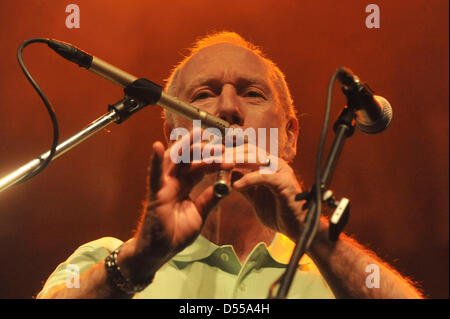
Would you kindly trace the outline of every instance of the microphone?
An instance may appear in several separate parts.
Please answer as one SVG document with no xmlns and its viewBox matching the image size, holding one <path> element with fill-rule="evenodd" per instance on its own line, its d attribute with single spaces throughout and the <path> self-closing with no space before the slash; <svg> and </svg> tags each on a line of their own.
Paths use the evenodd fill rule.
<svg viewBox="0 0 450 319">
<path fill-rule="evenodd" d="M 392 119 L 392 107 L 386 99 L 380 96 L 375 95 L 372 89 L 366 84 L 361 82 L 358 76 L 356 76 L 349 68 L 341 67 L 338 70 L 337 77 L 343 86 L 342 89 L 347 98 L 347 105 L 354 108 L 356 111 L 356 125 L 361 132 L 368 134 L 376 134 L 385 130 L 389 125 Z"/>
<path fill-rule="evenodd" d="M 151 105 L 157 104 L 190 120 L 201 120 L 202 127 L 206 128 L 211 127 L 218 128 L 225 135 L 225 129 L 231 125 L 228 122 L 216 117 L 189 104 L 165 93 L 161 86 L 149 80 L 142 78 L 138 78 L 72 45 L 61 41 L 49 39 L 48 46 L 61 56 L 98 75 L 124 88 L 125 94 Z"/>
</svg>

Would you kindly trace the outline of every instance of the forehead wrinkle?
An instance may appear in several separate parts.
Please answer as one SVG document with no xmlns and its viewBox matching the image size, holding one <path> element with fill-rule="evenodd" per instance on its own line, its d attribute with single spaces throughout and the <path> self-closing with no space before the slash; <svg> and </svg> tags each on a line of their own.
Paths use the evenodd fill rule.
<svg viewBox="0 0 450 319">
<path fill-rule="evenodd" d="M 235 78 L 233 82 L 227 81 L 223 81 L 215 76 L 202 76 L 195 78 L 189 83 L 185 86 L 187 94 L 196 88 L 201 86 L 216 87 L 221 86 L 228 83 L 233 85 L 239 88 L 246 87 L 254 84 L 258 85 L 262 87 L 264 91 L 273 91 L 271 83 L 264 79 L 259 77 L 248 76 L 242 75 Z"/>
<path fill-rule="evenodd" d="M 256 73 L 260 73 L 262 78 L 259 82 L 263 79 L 270 80 L 270 68 L 264 59 L 248 49 L 231 43 L 219 43 L 202 49 L 196 53 L 181 65 L 178 71 L 177 80 L 178 84 L 185 84 L 179 82 L 184 82 L 188 85 L 198 81 L 204 81 L 204 78 L 212 77 L 217 78 L 226 78 L 230 76 L 233 76 L 245 78 L 252 80 L 259 76 L 249 76 L 248 73 L 242 75 L 230 74 L 230 71 L 237 72 L 242 70 L 234 68 L 232 64 L 231 70 L 227 68 L 221 70 L 221 74 L 211 74 L 207 68 L 212 63 L 221 63 L 216 59 L 228 59 L 229 57 L 238 61 L 243 59 L 250 54 L 254 58 L 245 63 L 251 68 L 249 71 Z M 218 45 L 236 49 L 230 56 L 221 57 L 216 54 L 212 55 L 210 51 L 216 49 Z M 204 72 L 208 75 L 205 76 L 201 75 L 199 80 L 195 79 L 190 81 L 186 79 L 186 71 L 194 72 L 192 63 L 197 63 L 195 66 L 199 74 L 200 73 Z M 219 54 L 223 51 L 228 49 L 224 48 Z"/>
</svg>

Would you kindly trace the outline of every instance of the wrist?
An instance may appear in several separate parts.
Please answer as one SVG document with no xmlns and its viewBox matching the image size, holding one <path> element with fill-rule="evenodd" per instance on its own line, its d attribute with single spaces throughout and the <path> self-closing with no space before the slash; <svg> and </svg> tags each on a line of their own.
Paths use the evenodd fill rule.
<svg viewBox="0 0 450 319">
<path fill-rule="evenodd" d="M 320 221 L 316 235 L 308 250 L 308 255 L 315 261 L 321 260 L 327 256 L 331 256 L 331 255 L 335 249 L 336 245 L 339 241 L 335 242 L 329 240 L 329 222 L 326 217 L 322 216 Z"/>
<path fill-rule="evenodd" d="M 123 293 L 128 296 L 132 296 L 137 293 L 145 289 L 153 280 L 155 272 L 148 271 L 148 269 L 143 268 L 139 269 L 136 267 L 137 263 L 133 256 L 135 251 L 132 239 L 131 240 L 123 244 L 113 251 L 105 259 L 104 263 L 107 274 L 108 282 L 110 283 L 110 287 L 115 291 Z"/>
<path fill-rule="evenodd" d="M 159 267 L 155 266 L 151 259 L 147 256 L 143 254 L 138 254 L 136 247 L 136 240 L 133 238 L 123 244 L 118 254 L 117 259 L 118 264 L 124 277 L 129 279 L 134 282 L 139 282 L 144 281 L 153 276 L 156 272 Z"/>
</svg>

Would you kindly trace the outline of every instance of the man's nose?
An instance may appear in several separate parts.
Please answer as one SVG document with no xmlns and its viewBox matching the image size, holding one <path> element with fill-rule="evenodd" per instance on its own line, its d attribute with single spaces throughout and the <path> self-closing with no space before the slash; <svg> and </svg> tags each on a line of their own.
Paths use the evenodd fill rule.
<svg viewBox="0 0 450 319">
<path fill-rule="evenodd" d="M 230 125 L 243 125 L 244 119 L 243 111 L 240 104 L 240 100 L 235 87 L 231 84 L 225 84 L 222 88 L 221 94 L 217 105 L 218 109 L 217 113 L 220 118 L 230 123 Z"/>
</svg>

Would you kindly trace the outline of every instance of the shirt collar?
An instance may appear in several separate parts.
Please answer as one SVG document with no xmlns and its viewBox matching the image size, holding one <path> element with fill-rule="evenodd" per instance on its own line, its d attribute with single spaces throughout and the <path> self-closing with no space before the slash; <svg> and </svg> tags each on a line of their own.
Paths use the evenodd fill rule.
<svg viewBox="0 0 450 319">
<path fill-rule="evenodd" d="M 281 264 L 288 264 L 291 255 L 295 245 L 289 238 L 280 233 L 276 233 L 273 240 L 267 249 L 271 257 L 277 262 Z"/>
<path fill-rule="evenodd" d="M 207 239 L 203 236 L 199 235 L 195 241 L 175 256 L 173 258 L 174 261 L 187 262 L 192 262 L 198 260 L 203 259 L 211 255 L 211 254 L 220 247 L 218 246 Z"/>
<path fill-rule="evenodd" d="M 193 243 L 175 256 L 174 256 L 173 260 L 177 262 L 192 262 L 204 259 L 210 256 L 218 249 L 225 247 L 232 247 L 229 245 L 219 246 L 210 241 L 200 234 Z M 276 233 L 272 242 L 267 248 L 265 244 L 264 245 L 268 254 L 274 262 L 284 266 L 288 264 L 295 245 L 288 237 L 280 233 Z M 301 260 L 300 266 L 304 266 L 312 262 L 306 253 Z"/>
<path fill-rule="evenodd" d="M 274 261 L 278 263 L 286 266 L 289 262 L 292 254 L 295 247 L 295 243 L 286 236 L 280 233 L 276 233 L 276 234 L 272 242 L 268 248 L 269 255 Z M 299 262 L 299 270 L 306 271 L 310 269 L 309 266 L 313 264 L 312 260 L 310 258 L 307 254 L 304 254 Z"/>
</svg>

